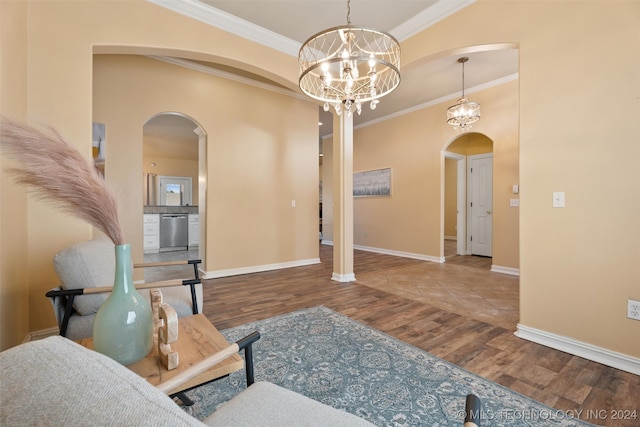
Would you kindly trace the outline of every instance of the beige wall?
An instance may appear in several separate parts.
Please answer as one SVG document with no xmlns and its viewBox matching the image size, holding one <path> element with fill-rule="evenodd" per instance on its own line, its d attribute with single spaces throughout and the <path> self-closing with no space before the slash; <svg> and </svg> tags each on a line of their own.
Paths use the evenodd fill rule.
<svg viewBox="0 0 640 427">
<path fill-rule="evenodd" d="M 494 141 L 494 249 L 494 264 L 521 269 L 521 324 L 616 352 L 640 357 L 640 323 L 626 318 L 626 299 L 640 297 L 640 222 L 636 213 L 640 211 L 640 145 L 640 108 L 636 98 L 640 90 L 640 2 L 525 2 L 479 1 L 403 43 L 403 67 L 446 52 L 455 53 L 472 46 L 511 43 L 518 44 L 520 63 L 519 81 L 507 84 L 518 96 L 493 96 L 486 90 L 471 97 L 482 105 L 483 117 L 473 129 Z M 440 186 L 424 184 L 441 180 L 440 150 L 455 137 L 445 126 L 443 116 L 447 103 L 355 131 L 354 171 L 393 166 L 393 201 L 381 198 L 357 199 L 354 205 L 356 244 L 438 256 L 440 239 L 436 225 L 440 218 Z M 559 210 L 551 207 L 552 191 L 566 191 L 567 207 Z M 521 208 L 509 208 L 512 184 L 520 184 Z M 511 116 L 497 115 L 494 108 Z M 422 197 L 411 197 L 412 191 Z"/>
<path fill-rule="evenodd" d="M 12 184 L 10 177 L 4 170 L 12 164 L 0 155 L 0 351 L 22 342 L 29 329 L 29 284 L 28 277 L 30 269 L 27 255 L 27 219 L 25 213 L 27 209 L 27 197 L 25 189 Z M 27 109 L 26 98 L 27 4 L 22 2 L 4 2 L 0 3 L 0 113 L 16 119 L 24 120 Z"/>
<path fill-rule="evenodd" d="M 452 141 L 460 137 L 443 119 L 448 101 L 406 115 L 356 129 L 354 133 L 354 172 L 385 168 L 392 168 L 392 197 L 367 197 L 354 199 L 354 244 L 422 257 L 438 259 L 443 256 L 444 165 L 443 152 Z M 482 105 L 484 115 L 492 120 L 481 120 L 473 129 L 479 135 L 465 137 L 471 146 L 469 154 L 473 154 L 484 145 L 476 141 L 489 138 L 494 141 L 494 231 L 493 264 L 518 269 L 518 253 L 517 211 L 510 210 L 508 201 L 512 184 L 517 183 L 517 109 L 518 103 L 517 80 L 472 94 L 474 101 Z M 325 154 L 324 167 L 329 167 L 332 159 Z M 325 170 L 325 182 L 332 182 Z M 324 144 L 330 144 L 332 140 L 328 137 Z"/>
<path fill-rule="evenodd" d="M 2 2 L 3 20 L 7 17 L 4 11 L 12 8 L 9 20 L 25 23 L 17 30 L 18 38 L 2 38 L 3 54 L 16 53 L 11 65 L 3 60 L 2 71 L 13 71 L 21 76 L 14 82 L 24 82 L 24 92 L 8 105 L 2 105 L 4 114 L 22 106 L 22 116 L 31 122 L 51 124 L 89 159 L 93 115 L 93 53 L 171 54 L 194 59 L 208 60 L 238 67 L 267 77 L 287 87 L 295 88 L 297 79 L 296 59 L 245 40 L 141 0 L 125 2 L 99 1 L 86 2 L 40 1 L 28 2 L 28 6 Z M 292 99 L 280 99 L 271 106 L 274 97 L 270 95 L 262 99 L 268 104 L 250 105 L 242 102 L 243 96 L 251 95 L 252 90 L 244 89 L 233 93 L 230 104 L 234 113 L 224 116 L 229 127 L 246 128 L 244 135 L 211 127 L 224 143 L 248 140 L 257 145 L 268 139 L 272 143 L 262 145 L 253 151 L 245 145 L 235 161 L 225 165 L 221 158 L 231 153 L 221 151 L 209 161 L 225 177 L 214 182 L 217 186 L 212 190 L 235 194 L 224 200 L 234 207 L 234 212 L 207 217 L 207 229 L 214 234 L 207 238 L 220 238 L 221 233 L 236 234 L 228 252 L 221 243 L 207 252 L 215 261 L 210 261 L 208 269 L 268 263 L 294 256 L 309 257 L 306 241 L 312 239 L 317 254 L 317 174 L 313 173 L 317 164 L 317 106 Z M 43 294 L 57 282 L 51 261 L 57 251 L 76 242 L 90 239 L 94 233 L 90 227 L 81 221 L 65 216 L 35 200 L 25 199 L 26 207 L 17 205 L 7 216 L 3 210 L 3 223 L 15 224 L 9 231 L 2 229 L 2 292 L 12 294 L 2 302 L 19 310 L 27 297 L 30 305 L 18 328 L 7 322 L 2 323 L 1 336 L 12 336 L 7 345 L 17 344 L 16 335 L 52 326 L 54 322 L 51 307 Z M 126 158 L 131 167 L 107 163 L 107 180 L 117 193 L 126 235 L 135 248 L 142 248 L 141 225 L 131 218 L 142 218 L 142 192 L 121 191 L 133 182 L 140 183 L 142 123 L 133 120 L 110 127 L 107 154 L 109 159 Z M 24 290 L 14 293 L 15 281 L 10 268 L 14 260 L 28 260 L 28 296 Z M 286 179 L 297 180 L 300 187 L 313 183 L 310 187 L 314 206 L 307 208 L 306 194 L 291 194 L 290 189 L 270 185 L 286 175 Z M 252 127 L 232 116 L 242 110 L 242 116 L 256 118 L 261 107 L 267 113 Z M 233 174 L 245 154 L 250 160 L 249 169 L 256 174 L 243 173 L 238 180 Z M 278 174 L 262 165 L 279 155 L 283 156 Z M 256 198 L 232 192 L 245 189 L 254 180 L 259 182 L 253 187 L 259 194 Z M 281 118 L 277 131 L 264 127 L 264 122 L 273 120 L 274 114 Z M 119 106 L 122 115 L 137 108 L 129 98 L 127 103 Z M 305 160 L 307 139 L 312 147 L 311 167 Z M 269 220 L 283 212 L 283 220 L 265 225 L 264 212 Z M 239 218 L 244 220 L 221 232 L 222 224 Z M 245 253 L 237 248 L 264 239 Z M 15 252 L 5 256 L 4 248 L 11 243 Z M 22 57 L 26 53 L 24 66 L 13 61 Z M 116 87 L 112 96 L 122 95 L 122 88 Z M 291 201 L 298 199 L 298 208 L 291 210 Z M 3 198 L 7 179 L 2 176 Z M 297 179 L 308 173 L 312 179 Z M 227 93 L 218 94 L 219 99 L 226 99 Z M 92 16 L 101 16 L 97 20 L 87 19 Z M 109 167 L 118 171 L 110 175 Z M 240 253 L 245 258 L 232 258 Z"/>
<path fill-rule="evenodd" d="M 493 129 L 486 107 L 506 109 L 497 98 L 489 105 L 480 92 L 473 99 L 483 105 L 483 118 L 474 129 L 494 140 L 494 167 L 508 175 L 499 179 L 509 186 L 495 193 L 495 203 L 507 210 L 502 216 L 517 215 L 507 208 L 513 176 L 519 176 L 521 206 L 519 220 L 495 217 L 496 222 L 514 224 L 514 229 L 494 234 L 494 247 L 507 247 L 513 233 L 520 233 L 519 258 L 497 250 L 493 256 L 506 266 L 520 265 L 521 324 L 623 354 L 640 357 L 640 322 L 625 318 L 627 298 L 640 299 L 640 222 L 637 217 L 640 210 L 640 105 L 637 98 L 640 91 L 640 3 L 636 1 L 585 1 L 557 2 L 480 0 L 402 43 L 404 67 L 440 54 L 460 52 L 464 47 L 502 43 L 517 43 L 519 51 L 519 81 L 513 85 L 518 93 L 514 127 Z M 172 53 L 239 66 L 293 88 L 296 81 L 296 59 L 236 37 L 142 1 L 115 2 L 107 1 L 77 2 L 29 2 L 29 7 L 1 5 L 17 8 L 18 23 L 26 13 L 27 24 L 18 29 L 17 47 L 27 46 L 27 64 L 2 64 L 2 69 L 22 73 L 25 89 L 2 110 L 52 124 L 89 156 L 92 118 L 92 53 Z M 2 210 L 2 297 L 13 285 L 5 270 L 17 258 L 29 260 L 29 330 L 51 325 L 50 309 L 41 295 L 53 279 L 50 261 L 54 252 L 70 243 L 91 237 L 91 229 L 79 221 L 66 219 L 30 199 L 26 201 L 27 223 L 16 228 L 25 241 L 7 261 L 5 251 L 13 236 L 7 235 L 6 222 L 25 213 Z M 356 155 L 355 171 L 401 161 L 391 149 L 406 150 L 410 142 L 423 141 L 414 152 L 418 159 L 405 161 L 415 172 L 394 180 L 394 195 L 409 200 L 408 183 L 441 181 L 441 149 L 456 136 L 442 121 L 443 103 L 438 114 L 424 111 L 356 131 L 355 141 L 373 141 L 367 155 Z M 438 255 L 442 238 L 425 226 L 441 220 L 440 201 L 420 211 L 410 210 L 409 224 L 425 238 L 422 242 L 404 241 L 406 230 L 386 239 L 397 250 Z M 399 214 L 391 209 L 383 209 L 379 218 L 364 217 L 362 230 L 371 229 L 367 243 L 375 247 L 383 236 L 377 225 Z M 567 208 L 551 208 L 552 191 L 566 191 Z M 382 201 L 368 198 L 354 208 L 359 212 L 375 211 Z M 440 188 L 428 188 L 414 201 L 441 200 Z M 308 118 L 281 115 L 283 127 Z M 121 131 L 122 138 L 136 137 L 137 124 Z M 223 224 L 237 220 L 227 215 L 211 219 Z M 211 158 L 210 168 L 226 169 L 219 159 Z M 225 142 L 233 139 L 230 131 L 215 132 Z M 8 304 L 24 302 L 24 292 L 18 292 Z M 240 206 L 247 198 L 229 196 L 231 202 Z M 16 327 L 2 322 L 2 336 Z M 385 160 L 376 159 L 372 149 L 378 149 Z M 3 59 L 8 41 L 2 37 Z M 261 262 L 255 253 L 247 261 Z M 3 198 L 7 177 L 2 176 Z M 117 155 L 128 154 L 124 146 Z"/>
<path fill-rule="evenodd" d="M 637 215 L 640 210 L 640 128 L 638 95 L 640 91 L 640 3 L 636 1 L 603 2 L 535 2 L 479 1 L 403 43 L 403 57 L 405 65 L 445 50 L 486 43 L 515 42 L 519 47 L 519 86 L 520 248 L 520 321 L 523 325 L 635 357 L 640 356 L 640 322 L 626 318 L 626 299 L 640 297 L 640 222 Z M 551 196 L 554 191 L 566 191 L 567 208 L 552 209 Z"/>
<path fill-rule="evenodd" d="M 447 151 L 467 156 L 489 153 L 493 152 L 493 144 L 491 140 L 485 136 L 476 132 L 472 129 L 469 133 L 462 134 L 449 144 L 446 148 Z M 493 117 L 489 118 L 493 120 Z"/>
<path fill-rule="evenodd" d="M 107 146 L 107 179 L 115 183 L 132 170 L 143 171 L 141 125 L 152 116 L 163 111 L 177 111 L 195 119 L 207 134 L 207 153 L 208 173 L 206 219 L 207 236 L 205 270 L 213 271 L 317 258 L 318 185 L 317 108 L 314 104 L 143 57 L 124 55 L 96 55 L 94 62 L 94 121 L 106 124 L 109 134 Z M 130 235 L 141 240 L 142 220 L 142 190 L 137 188 L 127 196 L 138 202 L 140 217 L 126 213 L 125 221 Z M 123 149 L 123 155 L 111 155 L 111 149 Z M 282 127 L 281 116 L 293 122 Z M 115 185 L 123 190 L 128 185 L 123 181 Z M 291 200 L 296 200 L 296 208 L 291 207 Z M 139 100 L 131 104 L 130 99 Z"/>
</svg>

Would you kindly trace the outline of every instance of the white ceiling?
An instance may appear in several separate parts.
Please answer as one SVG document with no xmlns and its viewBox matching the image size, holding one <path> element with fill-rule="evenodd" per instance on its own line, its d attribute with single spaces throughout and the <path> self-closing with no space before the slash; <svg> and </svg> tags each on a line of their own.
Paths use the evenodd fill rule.
<svg viewBox="0 0 640 427">
<path fill-rule="evenodd" d="M 347 24 L 347 0 L 148 0 L 159 5 L 296 56 L 300 46 L 309 37 L 323 29 Z M 514 45 L 502 45 L 489 47 L 485 46 L 460 48 L 454 52 L 445 52 L 435 58 L 401 67 L 401 84 L 394 92 L 382 99 L 374 112 L 364 105 L 361 116 L 354 115 L 354 126 L 375 120 L 379 120 L 437 102 L 450 101 L 452 105 L 461 93 L 461 66 L 456 60 L 461 56 L 469 56 L 469 60 L 465 65 L 465 94 L 470 95 L 476 90 L 518 77 L 518 53 Z M 405 39 L 471 4 L 475 0 L 352 0 L 350 7 L 351 24 L 373 27 L 389 32 L 401 42 Z M 320 109 L 322 125 L 320 131 L 321 136 L 331 133 L 331 117 Z M 151 131 L 151 125 L 167 126 L 159 117 L 147 127 Z M 169 119 L 176 125 L 183 122 L 174 117 Z M 190 124 L 184 130 L 192 134 L 193 129 Z M 220 68 L 213 64 L 203 64 L 213 68 Z"/>
<path fill-rule="evenodd" d="M 347 24 L 348 5 L 346 0 L 278 0 L 274 1 L 262 0 L 200 0 L 205 4 L 295 41 L 301 44 L 312 35 L 328 28 Z M 404 39 L 404 24 L 438 2 L 438 0 L 351 0 L 350 9 L 351 23 L 380 29 L 389 32 L 399 39 Z M 451 8 L 455 9 L 469 1 L 447 0 Z M 423 25 L 419 23 L 417 28 L 422 29 Z"/>
</svg>

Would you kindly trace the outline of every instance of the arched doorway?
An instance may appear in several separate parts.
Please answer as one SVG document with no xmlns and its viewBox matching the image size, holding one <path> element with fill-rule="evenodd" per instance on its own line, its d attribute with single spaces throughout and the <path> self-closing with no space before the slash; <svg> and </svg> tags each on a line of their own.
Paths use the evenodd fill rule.
<svg viewBox="0 0 640 427">
<path fill-rule="evenodd" d="M 442 229 L 444 258 L 459 255 L 479 255 L 487 257 L 492 257 L 492 231 L 493 227 L 492 212 L 493 141 L 481 133 L 470 132 L 462 134 L 448 144 L 443 151 L 444 177 L 444 200 Z"/>
<path fill-rule="evenodd" d="M 153 232 L 153 224 L 149 228 L 145 217 L 145 256 L 164 253 L 167 259 L 197 259 L 205 260 L 206 242 L 205 216 L 207 171 L 206 166 L 206 133 L 194 119 L 182 113 L 174 112 L 163 112 L 153 116 L 143 125 L 143 183 L 145 214 L 152 212 L 158 216 L 158 242 L 147 238 L 147 227 Z M 187 232 L 186 241 L 168 243 L 163 241 L 162 214 L 169 206 L 173 212 L 183 215 L 180 219 L 185 221 Z"/>
</svg>

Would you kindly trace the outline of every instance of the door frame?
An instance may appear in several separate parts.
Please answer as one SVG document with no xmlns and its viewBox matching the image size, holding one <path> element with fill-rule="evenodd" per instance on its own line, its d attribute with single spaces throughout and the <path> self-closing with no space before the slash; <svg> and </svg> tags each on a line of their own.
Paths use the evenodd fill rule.
<svg viewBox="0 0 640 427">
<path fill-rule="evenodd" d="M 466 207 L 467 187 L 467 177 L 466 156 L 456 153 L 447 151 L 443 151 L 443 177 L 444 175 L 444 159 L 451 159 L 456 161 L 457 188 L 456 189 L 456 206 L 457 214 L 456 225 L 457 255 L 463 255 L 467 254 L 467 211 Z M 442 224 L 441 229 L 442 239 L 444 239 L 444 203 L 442 203 Z M 441 194 L 444 201 L 444 189 Z M 444 187 L 444 178 L 443 180 L 443 189 Z"/>
</svg>

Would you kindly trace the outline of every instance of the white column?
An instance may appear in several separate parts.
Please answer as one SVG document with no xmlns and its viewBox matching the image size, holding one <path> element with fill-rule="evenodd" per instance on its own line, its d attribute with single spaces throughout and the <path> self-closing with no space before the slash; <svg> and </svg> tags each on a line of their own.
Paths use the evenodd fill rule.
<svg viewBox="0 0 640 427">
<path fill-rule="evenodd" d="M 340 282 L 355 281 L 353 255 L 353 116 L 344 111 L 339 117 L 339 127 L 340 131 L 338 139 L 334 137 L 333 146 L 333 169 L 334 203 L 333 209 L 334 221 L 334 233 L 333 266 L 332 280 Z M 334 115 L 334 129 L 337 129 L 336 122 Z"/>
</svg>

